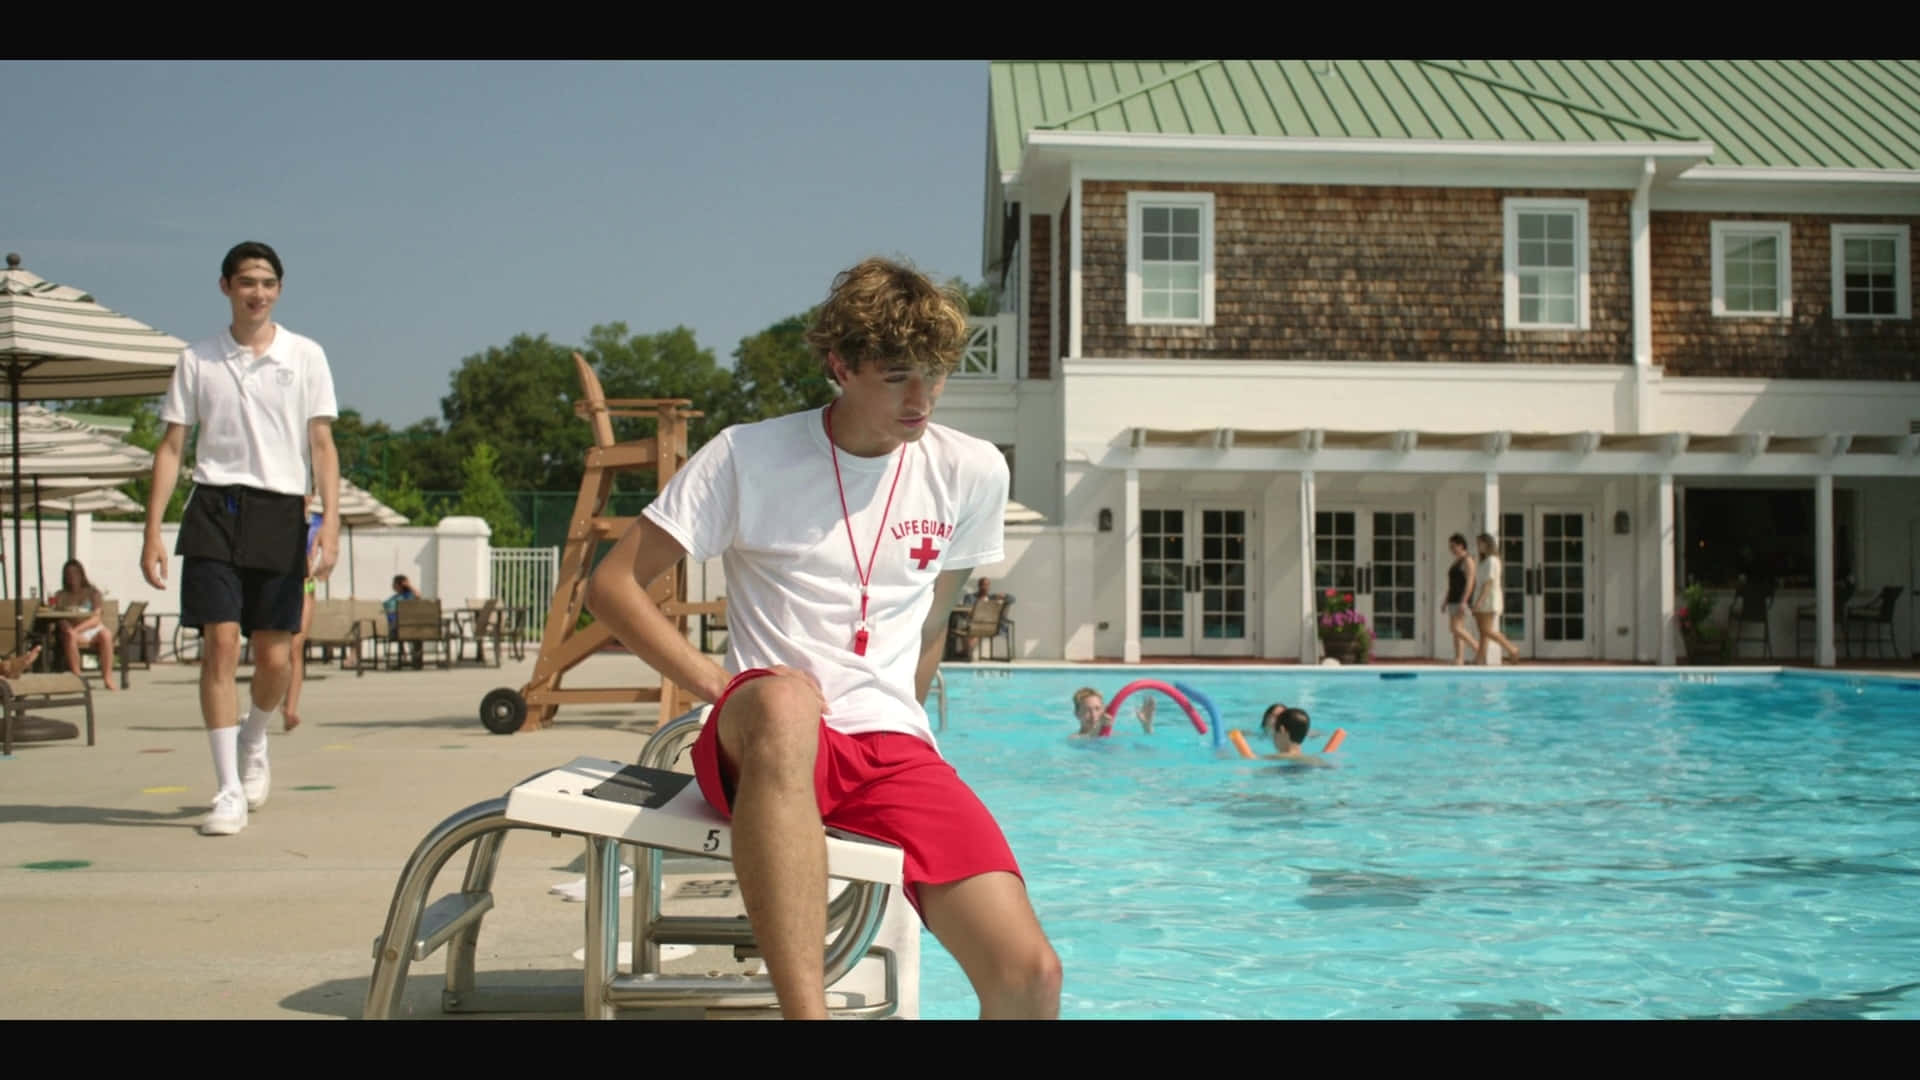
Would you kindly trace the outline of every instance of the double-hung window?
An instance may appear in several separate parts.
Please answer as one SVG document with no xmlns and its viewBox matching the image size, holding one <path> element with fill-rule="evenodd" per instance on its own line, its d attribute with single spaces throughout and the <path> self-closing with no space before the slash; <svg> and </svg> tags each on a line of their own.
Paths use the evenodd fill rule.
<svg viewBox="0 0 1920 1080">
<path fill-rule="evenodd" d="M 1587 204 L 1585 200 L 1510 198 L 1505 200 L 1505 325 L 1510 329 L 1585 330 L 1588 325 L 1588 281 Z"/>
<path fill-rule="evenodd" d="M 1837 224 L 1832 226 L 1832 262 L 1833 316 L 1839 319 L 1911 319 L 1910 232 L 1908 225 L 1867 225 Z"/>
<path fill-rule="evenodd" d="M 1211 325 L 1214 320 L 1213 231 L 1214 196 L 1210 193 L 1156 192 L 1130 192 L 1128 198 L 1127 322 L 1131 324 Z"/>
<path fill-rule="evenodd" d="M 1711 223 L 1712 309 L 1715 316 L 1790 317 L 1791 312 L 1790 226 L 1785 222 L 1718 221 Z"/>
</svg>

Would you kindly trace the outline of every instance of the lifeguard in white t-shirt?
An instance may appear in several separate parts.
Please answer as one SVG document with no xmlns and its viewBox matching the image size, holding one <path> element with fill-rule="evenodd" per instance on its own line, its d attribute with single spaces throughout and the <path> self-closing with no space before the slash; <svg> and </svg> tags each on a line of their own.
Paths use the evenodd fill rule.
<svg viewBox="0 0 1920 1080">
<path fill-rule="evenodd" d="M 931 422 L 933 409 L 966 341 L 965 309 L 916 270 L 871 258 L 838 276 L 807 338 L 840 395 L 829 405 L 723 431 L 696 452 L 602 562 L 589 585 L 588 606 L 613 635 L 662 675 L 715 705 L 693 751 L 696 776 L 707 799 L 734 821 L 734 863 L 747 913 L 786 1017 L 824 1016 L 825 824 L 903 847 L 905 894 L 974 984 L 984 1016 L 1057 1016 L 1061 967 L 1038 922 L 1010 848 L 992 816 L 940 755 L 922 705 L 944 648 L 948 615 L 972 568 L 1001 561 L 1009 470 L 993 445 Z M 659 612 L 644 587 L 681 560 L 718 554 L 728 575 L 730 644 L 725 669 L 701 653 Z"/>
</svg>

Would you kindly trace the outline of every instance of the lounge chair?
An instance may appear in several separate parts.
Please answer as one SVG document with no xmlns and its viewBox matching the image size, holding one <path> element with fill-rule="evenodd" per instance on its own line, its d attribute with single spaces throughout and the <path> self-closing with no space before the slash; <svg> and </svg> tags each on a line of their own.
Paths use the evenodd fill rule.
<svg viewBox="0 0 1920 1080">
<path fill-rule="evenodd" d="M 84 678 L 74 671 L 50 674 L 25 674 L 12 678 L 0 677 L 0 727 L 4 727 L 4 735 L 0 735 L 1 752 L 11 755 L 17 726 L 27 721 L 28 710 L 67 707 L 85 707 L 87 746 L 95 745 L 94 714 L 90 688 Z"/>
</svg>

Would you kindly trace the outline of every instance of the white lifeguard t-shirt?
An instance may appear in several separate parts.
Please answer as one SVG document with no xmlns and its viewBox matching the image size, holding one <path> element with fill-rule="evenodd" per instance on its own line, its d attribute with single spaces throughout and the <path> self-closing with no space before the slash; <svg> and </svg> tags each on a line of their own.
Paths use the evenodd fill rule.
<svg viewBox="0 0 1920 1080">
<path fill-rule="evenodd" d="M 878 459 L 837 454 L 860 565 L 873 561 L 868 607 L 869 642 L 864 657 L 852 651 L 862 592 L 835 479 L 834 454 L 825 433 L 821 408 L 724 430 L 697 452 L 644 512 L 698 560 L 721 555 L 728 585 L 729 670 L 782 665 L 811 673 L 824 692 L 827 724 L 841 733 L 898 732 L 913 734 L 938 747 L 923 706 L 914 696 L 915 675 L 935 583 L 941 572 L 996 563 L 1004 558 L 1004 517 L 1010 479 L 1004 457 L 992 444 L 932 422 L 920 439 Z M 902 470 L 883 529 L 881 520 L 897 467 Z"/>
<path fill-rule="evenodd" d="M 240 485 L 292 495 L 306 495 L 310 489 L 310 443 L 307 423 L 316 417 L 337 418 L 337 403 L 326 355 L 316 342 L 275 323 L 275 337 L 266 354 L 256 357 L 224 328 L 219 335 L 190 345 L 180 356 L 160 412 L 162 422 L 200 427 L 192 479 L 196 484 L 214 486 Z"/>
</svg>

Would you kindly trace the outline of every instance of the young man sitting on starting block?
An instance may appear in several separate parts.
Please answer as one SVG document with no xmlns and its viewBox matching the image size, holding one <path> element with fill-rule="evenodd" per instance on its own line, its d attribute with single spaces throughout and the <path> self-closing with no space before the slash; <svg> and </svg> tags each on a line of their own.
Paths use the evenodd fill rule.
<svg viewBox="0 0 1920 1080">
<path fill-rule="evenodd" d="M 825 407 L 725 429 L 694 454 L 604 560 L 589 582 L 588 607 L 635 656 L 713 707 L 692 754 L 704 796 L 733 822 L 733 859 L 743 901 L 785 1017 L 823 1018 L 826 873 L 824 825 L 902 847 L 906 897 L 973 982 L 984 1017 L 1056 1017 L 1061 983 L 1060 963 L 1039 925 L 1011 850 L 993 817 L 941 756 L 922 704 L 940 660 L 949 614 L 971 568 L 1002 561 L 1008 466 L 994 445 L 931 422 L 931 414 L 967 338 L 964 307 L 916 270 L 873 258 L 840 274 L 807 337 L 839 397 Z M 730 590 L 727 669 L 700 653 L 651 602 L 645 587 L 685 557 L 703 560 L 721 555 Z"/>
</svg>

